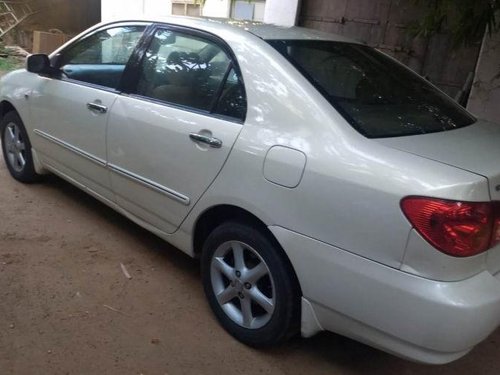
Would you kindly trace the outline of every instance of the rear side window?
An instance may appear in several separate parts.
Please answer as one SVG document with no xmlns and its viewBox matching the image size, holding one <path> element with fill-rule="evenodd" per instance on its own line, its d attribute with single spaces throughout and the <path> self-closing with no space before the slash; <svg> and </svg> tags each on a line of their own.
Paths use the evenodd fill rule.
<svg viewBox="0 0 500 375">
<path fill-rule="evenodd" d="M 442 93 L 420 77 L 385 55 L 369 47 L 355 44 L 327 41 L 289 40 L 283 41 L 267 41 L 292 63 L 359 132 L 370 138 L 379 138 L 431 133 L 450 130 L 467 126 L 475 122 L 475 119 L 449 97 Z"/>
<path fill-rule="evenodd" d="M 237 74 L 232 61 L 225 50 L 212 41 L 201 37 L 160 28 L 156 33 L 141 63 L 137 91 L 138 95 L 168 103 L 216 114 L 240 120 L 244 119 L 246 111 L 246 101 L 243 84 Z"/>
<path fill-rule="evenodd" d="M 117 88 L 123 74 L 125 67 L 144 32 L 146 26 L 125 26 L 123 27 L 116 27 L 100 31 L 82 40 L 77 42 L 64 51 L 61 56 L 61 69 L 65 77 L 74 80 L 98 85 L 110 88 Z"/>
</svg>

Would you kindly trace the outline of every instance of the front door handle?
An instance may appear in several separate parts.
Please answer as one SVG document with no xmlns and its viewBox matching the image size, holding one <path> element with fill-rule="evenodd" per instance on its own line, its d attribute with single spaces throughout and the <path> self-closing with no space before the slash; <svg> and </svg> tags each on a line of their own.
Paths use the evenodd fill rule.
<svg viewBox="0 0 500 375">
<path fill-rule="evenodd" d="M 95 111 L 99 113 L 103 114 L 107 113 L 108 108 L 105 106 L 101 104 L 97 103 L 87 103 L 87 108 L 92 111 Z"/>
<path fill-rule="evenodd" d="M 223 142 L 219 139 L 211 136 L 195 133 L 191 133 L 189 136 L 191 140 L 195 142 L 204 143 L 208 145 L 213 148 L 221 148 L 223 144 Z"/>
</svg>

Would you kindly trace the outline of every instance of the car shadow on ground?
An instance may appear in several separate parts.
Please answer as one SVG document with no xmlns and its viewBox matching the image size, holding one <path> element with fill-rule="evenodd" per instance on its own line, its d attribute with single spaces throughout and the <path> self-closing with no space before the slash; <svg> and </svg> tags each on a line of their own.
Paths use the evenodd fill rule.
<svg viewBox="0 0 500 375">
<path fill-rule="evenodd" d="M 314 363 L 311 367 L 320 366 L 318 373 L 335 371 L 335 373 L 362 375 L 360 374 L 423 374 L 429 375 L 436 374 L 468 374 L 476 372 L 483 374 L 500 374 L 500 345 L 500 331 L 496 331 L 493 335 L 477 347 L 467 356 L 451 364 L 440 366 L 430 366 L 413 363 L 393 356 L 350 339 L 331 333 L 322 333 L 310 339 L 295 338 L 281 346 L 277 348 L 262 350 L 248 349 L 254 352 L 286 373 L 296 373 L 295 366 L 303 367 L 304 361 Z M 83 208 L 115 227 L 117 231 L 136 238 L 149 251 L 160 257 L 180 270 L 191 282 L 199 284 L 201 289 L 200 269 L 198 260 L 193 259 L 148 231 L 137 225 L 125 217 L 69 183 L 53 175 L 44 177 L 43 185 L 77 203 Z"/>
<path fill-rule="evenodd" d="M 199 262 L 184 253 L 160 238 L 143 228 L 90 195 L 64 180 L 54 175 L 48 175 L 43 177 L 43 184 L 56 190 L 70 200 L 77 202 L 87 210 L 91 211 L 100 216 L 100 219 L 104 219 L 118 229 L 140 240 L 144 247 L 151 251 L 160 252 L 164 257 L 168 257 L 169 262 L 175 264 L 183 271 L 195 277 L 199 277 L 200 271 Z"/>
</svg>

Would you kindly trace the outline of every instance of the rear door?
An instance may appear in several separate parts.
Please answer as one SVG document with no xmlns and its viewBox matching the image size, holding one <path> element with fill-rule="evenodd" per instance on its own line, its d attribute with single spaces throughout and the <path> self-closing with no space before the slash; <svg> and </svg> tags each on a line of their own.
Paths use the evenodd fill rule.
<svg viewBox="0 0 500 375">
<path fill-rule="evenodd" d="M 190 29 L 159 27 L 153 37 L 138 66 L 135 84 L 129 89 L 130 93 L 117 98 L 110 115 L 107 138 L 109 164 L 113 188 L 118 204 L 133 214 L 166 233 L 174 232 L 217 175 L 223 166 L 241 130 L 246 112 L 246 99 L 243 85 L 236 62 L 225 43 L 201 32 Z"/>
</svg>

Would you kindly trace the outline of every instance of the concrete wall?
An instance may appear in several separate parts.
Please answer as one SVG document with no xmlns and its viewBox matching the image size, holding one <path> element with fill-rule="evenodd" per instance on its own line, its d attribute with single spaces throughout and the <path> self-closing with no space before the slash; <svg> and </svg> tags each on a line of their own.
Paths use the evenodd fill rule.
<svg viewBox="0 0 500 375">
<path fill-rule="evenodd" d="M 269 23 L 286 26 L 292 26 L 297 23 L 299 8 L 300 10 L 300 0 L 267 0 L 265 9 L 264 22 Z"/>
<path fill-rule="evenodd" d="M 485 36 L 479 58 L 473 86 L 468 105 L 468 110 L 480 118 L 488 120 L 500 124 L 500 31 L 490 37 L 487 35 Z"/>
</svg>

